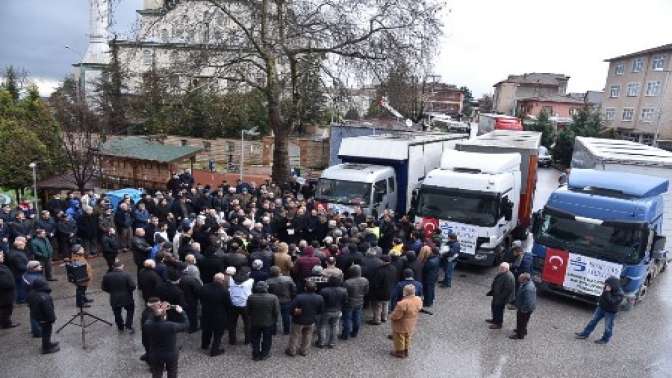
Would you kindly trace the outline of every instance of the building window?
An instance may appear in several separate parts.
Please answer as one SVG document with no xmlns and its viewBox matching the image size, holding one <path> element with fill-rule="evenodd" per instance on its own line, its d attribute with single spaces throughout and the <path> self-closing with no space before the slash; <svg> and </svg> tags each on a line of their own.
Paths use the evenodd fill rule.
<svg viewBox="0 0 672 378">
<path fill-rule="evenodd" d="M 572 116 L 578 114 L 578 109 L 576 108 L 570 108 L 569 110 L 569 114 Z"/>
<path fill-rule="evenodd" d="M 655 114 L 655 110 L 656 109 L 648 107 L 650 108 L 642 108 L 640 118 L 641 121 L 646 123 L 650 123 L 654 121 Z"/>
<path fill-rule="evenodd" d="M 613 121 L 615 119 L 615 115 L 616 109 L 614 108 L 606 108 L 605 111 L 605 120 L 609 121 Z"/>
<path fill-rule="evenodd" d="M 143 50 L 143 64 L 146 65 L 152 65 L 153 61 L 153 55 L 151 50 Z"/>
<path fill-rule="evenodd" d="M 169 34 L 168 30 L 164 28 L 165 29 L 161 29 L 160 33 L 160 37 L 163 43 L 164 41 L 164 43 L 168 42 L 169 38 Z"/>
<path fill-rule="evenodd" d="M 620 85 L 613 85 L 610 87 L 610 91 L 609 94 L 611 98 L 618 98 L 620 95 Z"/>
<path fill-rule="evenodd" d="M 661 82 L 659 81 L 651 81 L 647 83 L 645 95 L 650 97 L 657 96 L 660 94 Z"/>
<path fill-rule="evenodd" d="M 615 75 L 623 75 L 624 73 L 624 67 L 625 67 L 624 63 L 617 63 L 615 66 Z"/>
<path fill-rule="evenodd" d="M 640 143 L 648 145 L 653 145 L 654 135 L 652 134 L 644 133 L 646 134 L 642 134 L 641 137 Z"/>
<path fill-rule="evenodd" d="M 665 56 L 659 55 L 660 56 L 655 56 L 652 61 L 652 69 L 655 71 L 660 71 L 664 70 L 665 60 Z"/>
<path fill-rule="evenodd" d="M 626 96 L 631 97 L 635 97 L 639 96 L 640 88 L 640 84 L 638 83 L 628 83 L 627 85 Z"/>
<path fill-rule="evenodd" d="M 633 61 L 632 68 L 632 72 L 635 73 L 641 72 L 643 67 L 643 58 L 635 58 Z"/>
<path fill-rule="evenodd" d="M 634 110 L 633 108 L 624 108 L 622 115 L 622 121 L 627 122 L 629 122 L 633 120 Z"/>
</svg>

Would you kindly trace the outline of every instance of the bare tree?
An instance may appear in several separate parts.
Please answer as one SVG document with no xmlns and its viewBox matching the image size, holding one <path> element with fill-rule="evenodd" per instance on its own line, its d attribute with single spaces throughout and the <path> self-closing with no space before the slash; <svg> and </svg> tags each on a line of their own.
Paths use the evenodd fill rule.
<svg viewBox="0 0 672 378">
<path fill-rule="evenodd" d="M 82 193 L 85 189 L 86 185 L 97 173 L 97 154 L 104 139 L 104 134 L 99 117 L 89 109 L 83 94 L 72 77 L 68 77 L 64 81 L 63 85 L 52 94 L 50 101 L 54 110 L 54 116 L 61 128 L 60 141 L 67 167 L 72 174 L 75 184 Z"/>
<path fill-rule="evenodd" d="M 443 5 L 437 0 L 257 0 L 249 1 L 207 0 L 213 12 L 204 12 L 191 19 L 173 19 L 170 23 L 174 30 L 182 31 L 189 36 L 201 35 L 202 44 L 188 60 L 197 71 L 206 68 L 214 71 L 216 77 L 243 84 L 262 91 L 265 96 L 269 125 L 275 136 L 273 155 L 273 180 L 282 183 L 289 177 L 288 136 L 299 124 L 306 100 L 300 91 L 310 71 L 302 68 L 316 62 L 320 65 L 321 74 L 337 82 L 340 74 L 353 75 L 364 81 L 376 77 L 383 77 L 395 60 L 426 62 L 432 57 L 441 31 L 440 14 Z M 225 33 L 218 35 L 209 31 L 208 26 L 218 16 L 224 16 L 230 26 Z M 169 17 L 178 0 L 168 2 L 164 17 Z M 144 33 L 152 33 L 150 28 Z"/>
</svg>

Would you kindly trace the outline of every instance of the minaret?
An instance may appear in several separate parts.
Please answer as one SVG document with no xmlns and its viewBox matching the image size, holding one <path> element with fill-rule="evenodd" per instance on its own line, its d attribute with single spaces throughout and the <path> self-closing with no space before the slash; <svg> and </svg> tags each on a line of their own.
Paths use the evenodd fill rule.
<svg viewBox="0 0 672 378">
<path fill-rule="evenodd" d="M 82 61 L 73 65 L 75 68 L 75 76 L 79 83 L 81 90 L 90 106 L 93 105 L 96 87 L 97 83 L 100 79 L 102 71 L 110 61 L 109 45 L 108 44 L 110 34 L 109 30 L 110 24 L 111 9 L 109 0 L 89 0 L 89 41 L 86 52 L 82 58 Z"/>
<path fill-rule="evenodd" d="M 111 8 L 108 0 L 89 0 L 89 43 L 84 57 L 81 63 L 88 64 L 105 64 L 109 63 L 109 48 L 108 43 L 110 32 L 109 33 Z"/>
</svg>

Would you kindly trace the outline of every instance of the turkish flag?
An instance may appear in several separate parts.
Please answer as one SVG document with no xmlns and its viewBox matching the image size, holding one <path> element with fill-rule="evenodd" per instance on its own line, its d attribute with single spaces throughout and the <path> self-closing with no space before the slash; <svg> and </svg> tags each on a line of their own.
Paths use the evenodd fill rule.
<svg viewBox="0 0 672 378">
<path fill-rule="evenodd" d="M 544 266 L 542 274 L 542 281 L 558 285 L 563 285 L 569 261 L 569 252 L 564 250 L 552 248 L 547 248 L 546 250 Z"/>
<path fill-rule="evenodd" d="M 439 223 L 438 219 L 431 217 L 423 217 L 421 224 L 423 231 L 423 232 L 425 239 L 430 239 L 434 234 L 435 230 L 439 228 Z"/>
</svg>

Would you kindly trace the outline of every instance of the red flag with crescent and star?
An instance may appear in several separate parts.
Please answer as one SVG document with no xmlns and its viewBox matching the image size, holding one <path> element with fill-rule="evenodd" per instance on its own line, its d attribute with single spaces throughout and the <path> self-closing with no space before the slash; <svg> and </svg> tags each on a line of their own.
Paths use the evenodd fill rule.
<svg viewBox="0 0 672 378">
<path fill-rule="evenodd" d="M 542 280 L 545 282 L 558 285 L 563 285 L 569 261 L 569 252 L 564 250 L 552 248 L 547 248 L 545 257 L 544 268 L 542 274 Z"/>
<path fill-rule="evenodd" d="M 423 217 L 421 223 L 422 228 L 425 239 L 430 239 L 434 234 L 435 230 L 439 228 L 439 223 L 438 219 L 431 217 Z"/>
</svg>

